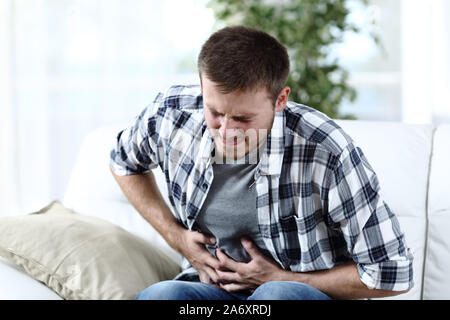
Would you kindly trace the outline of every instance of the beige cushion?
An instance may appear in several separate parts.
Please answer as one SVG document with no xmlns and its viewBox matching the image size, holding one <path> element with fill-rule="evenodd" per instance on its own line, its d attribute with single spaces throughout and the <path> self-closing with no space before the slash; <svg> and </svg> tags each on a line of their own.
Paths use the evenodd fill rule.
<svg viewBox="0 0 450 320">
<path fill-rule="evenodd" d="M 0 255 L 24 269 L 31 276 L 44 283 L 65 299 L 133 299 L 139 292 L 155 282 L 173 278 L 180 271 L 180 267 L 162 252 L 141 238 L 130 233 L 118 226 L 97 218 L 78 214 L 65 207 L 58 201 L 54 201 L 40 211 L 28 215 L 4 217 L 0 217 Z"/>
</svg>

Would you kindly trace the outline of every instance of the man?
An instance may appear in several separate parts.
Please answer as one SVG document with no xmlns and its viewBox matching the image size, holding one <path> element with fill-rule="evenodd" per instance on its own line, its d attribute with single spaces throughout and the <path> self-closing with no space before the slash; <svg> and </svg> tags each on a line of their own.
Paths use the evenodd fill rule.
<svg viewBox="0 0 450 320">
<path fill-rule="evenodd" d="M 323 114 L 309 107 L 288 101 L 290 89 L 285 86 L 289 71 L 289 59 L 285 47 L 268 34 L 254 29 L 240 26 L 224 28 L 213 34 L 204 44 L 198 58 L 200 86 L 173 86 L 161 95 L 136 118 L 135 124 L 117 134 L 117 146 L 111 151 L 111 168 L 114 176 L 127 197 L 141 215 L 183 256 L 182 271 L 175 279 L 154 284 L 139 294 L 136 299 L 344 299 L 390 296 L 406 292 L 413 286 L 412 269 L 412 255 L 407 247 L 397 219 L 381 197 L 377 177 L 361 150 L 337 124 Z M 165 174 L 172 211 L 165 203 L 157 189 L 151 170 L 159 165 Z"/>
</svg>

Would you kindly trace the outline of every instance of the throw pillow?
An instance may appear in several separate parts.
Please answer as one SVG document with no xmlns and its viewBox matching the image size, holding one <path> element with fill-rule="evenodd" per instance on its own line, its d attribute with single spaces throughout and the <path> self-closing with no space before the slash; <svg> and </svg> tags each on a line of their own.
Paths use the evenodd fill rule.
<svg viewBox="0 0 450 320">
<path fill-rule="evenodd" d="M 153 283 L 172 278 L 180 271 L 180 267 L 161 251 L 143 239 L 130 233 L 118 226 L 101 219 L 76 213 L 65 207 L 57 200 L 37 212 L 28 215 L 0 217 L 0 255 L 24 269 L 29 275 L 45 284 L 65 299 L 132 299 L 141 291 Z"/>
</svg>

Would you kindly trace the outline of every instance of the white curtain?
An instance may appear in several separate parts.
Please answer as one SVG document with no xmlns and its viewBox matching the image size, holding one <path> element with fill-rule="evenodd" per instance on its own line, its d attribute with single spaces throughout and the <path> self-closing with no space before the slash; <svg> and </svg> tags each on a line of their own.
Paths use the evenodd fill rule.
<svg viewBox="0 0 450 320">
<path fill-rule="evenodd" d="M 2 67 L 1 100 L 2 107 L 0 117 L 2 131 L 1 138 L 2 143 L 1 148 L 1 214 L 5 215 L 40 209 L 49 199 L 49 152 L 47 100 L 46 89 L 47 85 L 46 68 L 45 60 L 46 56 L 46 42 L 44 23 L 43 0 L 28 1 L 26 13 L 17 10 L 24 2 L 3 0 L 1 4 L 2 42 Z M 22 29 L 34 30 L 32 32 L 21 32 Z"/>
<path fill-rule="evenodd" d="M 205 7 L 206 0 L 64 0 L 0 0 L 0 130 L 1 135 L 0 172 L 0 215 L 32 212 L 42 207 L 52 200 L 63 198 L 69 177 L 84 136 L 94 129 L 103 125 L 127 123 L 155 98 L 156 93 L 172 84 L 197 83 L 196 58 L 201 45 L 211 32 L 214 19 L 211 11 Z"/>
<path fill-rule="evenodd" d="M 16 210 L 15 205 L 17 205 L 17 192 L 16 150 L 14 144 L 14 121 L 12 103 L 12 89 L 11 82 L 12 78 L 11 69 L 11 55 L 9 49 L 9 44 L 11 40 L 10 31 L 11 20 L 9 15 L 10 11 L 9 3 L 4 1 L 0 1 L 0 215 Z"/>
<path fill-rule="evenodd" d="M 402 79 L 403 121 L 411 123 L 437 124 L 450 123 L 450 0 L 402 0 Z"/>
</svg>

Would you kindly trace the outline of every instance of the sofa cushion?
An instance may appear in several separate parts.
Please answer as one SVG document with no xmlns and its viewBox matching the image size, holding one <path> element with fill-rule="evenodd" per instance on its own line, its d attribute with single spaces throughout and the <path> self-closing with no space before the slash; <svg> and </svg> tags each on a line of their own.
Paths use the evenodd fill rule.
<svg viewBox="0 0 450 320">
<path fill-rule="evenodd" d="M 388 299 L 420 299 L 422 295 L 422 280 L 424 260 L 426 228 L 426 200 L 431 152 L 431 145 L 433 133 L 433 127 L 428 125 L 417 125 L 394 122 L 370 121 L 342 121 L 336 121 L 353 139 L 361 148 L 369 162 L 377 174 L 380 183 L 381 193 L 389 206 L 399 219 L 401 229 L 405 234 L 406 243 L 410 247 L 414 257 L 413 271 L 415 285 L 407 294 L 396 296 Z"/>
<path fill-rule="evenodd" d="M 34 278 L 23 272 L 22 268 L 4 258 L 0 257 L 0 300 L 61 300 L 62 298 L 44 284 L 34 279 Z"/>
<path fill-rule="evenodd" d="M 59 201 L 55 201 L 37 212 L 28 215 L 4 217 L 0 218 L 0 256 L 21 267 L 32 277 L 44 283 L 64 299 L 132 299 L 141 291 L 153 283 L 172 278 L 180 271 L 180 267 L 163 253 L 143 239 L 128 232 L 122 228 L 98 218 L 78 214 L 63 206 Z"/>
<path fill-rule="evenodd" d="M 437 128 L 434 135 L 433 146 L 433 153 L 431 165 L 430 176 L 428 199 L 428 219 L 427 246 L 425 262 L 424 283 L 423 299 L 450 299 L 450 278 L 448 274 L 448 266 L 450 266 L 450 238 L 449 234 L 450 226 L 450 172 L 449 168 L 450 162 L 450 125 L 442 125 Z"/>
</svg>

